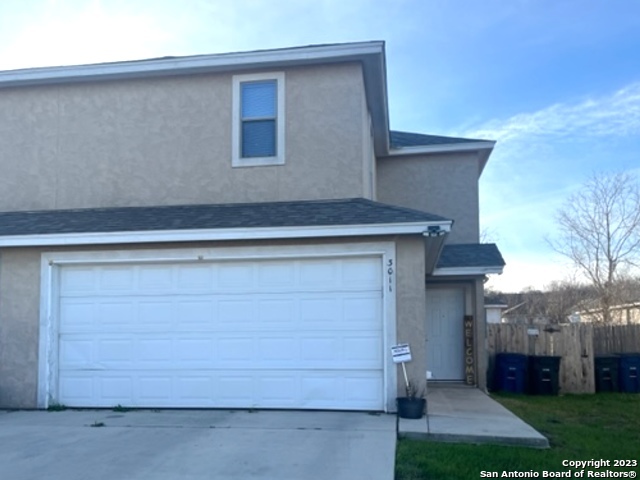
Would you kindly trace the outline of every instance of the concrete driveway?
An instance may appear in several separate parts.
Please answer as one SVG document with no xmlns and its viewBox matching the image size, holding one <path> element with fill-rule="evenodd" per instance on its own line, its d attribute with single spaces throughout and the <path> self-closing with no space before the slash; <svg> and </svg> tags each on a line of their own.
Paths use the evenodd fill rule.
<svg viewBox="0 0 640 480">
<path fill-rule="evenodd" d="M 60 412 L 26 411 L 0 411 L 0 462 L 3 478 L 19 480 L 42 479 L 91 480 L 260 479 L 298 480 L 303 479 L 393 479 L 396 438 L 396 415 L 342 412 L 188 410 L 153 410 L 118 412 L 107 410 L 67 410 Z"/>
</svg>

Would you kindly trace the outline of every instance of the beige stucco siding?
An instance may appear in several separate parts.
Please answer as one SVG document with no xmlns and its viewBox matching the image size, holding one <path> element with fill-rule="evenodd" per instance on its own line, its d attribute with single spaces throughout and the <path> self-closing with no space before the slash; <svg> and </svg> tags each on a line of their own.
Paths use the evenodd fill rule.
<svg viewBox="0 0 640 480">
<path fill-rule="evenodd" d="M 401 156 L 378 159 L 377 182 L 377 199 L 381 202 L 417 209 L 440 215 L 454 220 L 453 228 L 448 239 L 448 243 L 477 243 L 479 238 L 479 205 L 478 190 L 479 162 L 476 153 L 451 153 L 416 156 Z"/>
<path fill-rule="evenodd" d="M 476 349 L 475 353 L 476 361 L 476 379 L 478 387 L 486 391 L 487 387 L 488 354 L 487 343 L 487 326 L 484 315 L 484 283 L 483 279 L 479 278 L 474 281 L 474 295 L 475 293 L 474 304 L 475 336 L 475 341 Z"/>
<path fill-rule="evenodd" d="M 40 293 L 40 252 L 32 249 L 13 249 L 0 251 L 0 407 L 21 408 L 34 408 L 36 404 L 38 365 L 39 317 Z"/>
<path fill-rule="evenodd" d="M 363 177 L 365 140 L 362 126 L 367 112 L 361 68 L 357 63 L 291 69 L 285 72 L 286 164 L 281 166 L 231 168 L 232 74 L 219 74 L 0 89 L 0 137 L 2 141 L 3 174 L 0 178 L 0 211 L 139 205 L 244 202 L 362 197 L 370 198 L 371 188 L 365 188 Z"/>
<path fill-rule="evenodd" d="M 411 348 L 412 360 L 406 364 L 408 379 L 421 389 L 425 387 L 426 379 L 426 306 L 424 252 L 424 241 L 419 238 L 404 238 L 399 241 L 396 254 L 397 262 L 397 278 L 398 286 L 396 302 L 397 308 L 397 343 L 409 343 Z M 400 372 L 397 377 L 398 391 L 399 396 L 405 396 L 404 377 Z"/>
</svg>

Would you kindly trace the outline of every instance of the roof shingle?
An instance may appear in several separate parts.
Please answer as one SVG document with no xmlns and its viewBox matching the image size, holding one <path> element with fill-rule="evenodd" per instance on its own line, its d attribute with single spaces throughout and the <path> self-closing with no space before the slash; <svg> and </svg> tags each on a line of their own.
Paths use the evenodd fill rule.
<svg viewBox="0 0 640 480">
<path fill-rule="evenodd" d="M 478 267 L 492 267 L 503 266 L 506 264 L 496 244 L 490 243 L 486 244 L 456 244 L 444 246 L 436 268 Z"/>
<path fill-rule="evenodd" d="M 413 147 L 466 143 L 485 142 L 488 140 L 483 140 L 455 137 L 439 136 L 397 131 L 390 131 L 390 142 L 391 148 L 396 148 Z"/>
<path fill-rule="evenodd" d="M 0 236 L 77 233 L 125 232 L 138 231 L 206 229 L 303 227 L 414 223 L 449 221 L 444 217 L 420 211 L 385 204 L 360 198 L 340 200 L 303 201 L 233 204 L 100 208 L 61 210 L 10 212 L 0 212 Z"/>
</svg>

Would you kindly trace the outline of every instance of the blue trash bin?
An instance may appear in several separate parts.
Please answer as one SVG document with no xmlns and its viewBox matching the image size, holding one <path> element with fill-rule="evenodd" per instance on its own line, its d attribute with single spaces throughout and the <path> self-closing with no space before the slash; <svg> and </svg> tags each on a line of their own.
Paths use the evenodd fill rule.
<svg viewBox="0 0 640 480">
<path fill-rule="evenodd" d="M 501 391 L 521 394 L 526 392 L 528 373 L 528 365 L 527 356 L 523 354 L 511 353 L 500 353 L 496 355 L 495 377 L 495 381 L 494 385 L 496 390 Z"/>
<path fill-rule="evenodd" d="M 640 380 L 639 376 L 640 372 L 640 353 L 619 353 L 619 378 L 619 386 L 621 392 L 632 393 L 640 393 Z"/>
</svg>

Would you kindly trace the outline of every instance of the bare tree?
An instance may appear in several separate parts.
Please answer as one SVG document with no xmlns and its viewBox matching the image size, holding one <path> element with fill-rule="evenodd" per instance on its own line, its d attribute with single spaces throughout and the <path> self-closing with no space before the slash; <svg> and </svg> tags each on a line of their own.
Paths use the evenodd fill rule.
<svg viewBox="0 0 640 480">
<path fill-rule="evenodd" d="M 600 174 L 592 176 L 583 186 L 579 192 L 571 196 L 563 207 L 558 211 L 557 218 L 560 229 L 560 235 L 556 241 L 551 241 L 552 247 L 559 253 L 570 259 L 586 278 L 597 292 L 598 307 L 602 312 L 602 322 L 611 322 L 611 307 L 618 301 L 616 287 L 622 277 L 637 267 L 640 259 L 640 188 L 635 177 L 628 173 L 619 173 L 611 175 Z"/>
<path fill-rule="evenodd" d="M 569 321 L 570 315 L 583 305 L 593 299 L 593 288 L 576 282 L 571 280 L 565 280 L 561 281 L 554 281 L 545 287 L 546 307 L 546 313 L 550 323 L 565 323 Z"/>
</svg>

